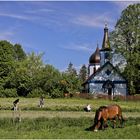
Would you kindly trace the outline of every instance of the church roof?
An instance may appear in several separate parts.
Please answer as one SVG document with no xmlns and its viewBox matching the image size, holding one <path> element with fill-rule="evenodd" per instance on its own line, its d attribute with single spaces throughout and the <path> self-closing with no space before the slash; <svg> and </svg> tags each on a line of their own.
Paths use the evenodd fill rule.
<svg viewBox="0 0 140 140">
<path fill-rule="evenodd" d="M 97 46 L 96 51 L 90 56 L 89 61 L 90 64 L 96 64 L 100 63 L 100 53 L 98 45 Z"/>
<path fill-rule="evenodd" d="M 84 85 L 88 83 L 88 81 L 90 81 L 93 77 L 97 75 L 97 73 L 100 73 L 103 69 L 105 67 L 108 65 L 110 65 L 112 68 L 113 69 L 124 79 L 126 80 L 123 76 L 118 69 L 116 69 L 109 61 L 107 62 L 94 73 L 89 77 L 88 78 L 82 85 Z"/>
<path fill-rule="evenodd" d="M 107 24 L 105 24 L 104 33 L 103 41 L 101 50 L 99 51 L 111 51 L 112 50 L 110 46 L 109 38 L 108 31 Z"/>
</svg>

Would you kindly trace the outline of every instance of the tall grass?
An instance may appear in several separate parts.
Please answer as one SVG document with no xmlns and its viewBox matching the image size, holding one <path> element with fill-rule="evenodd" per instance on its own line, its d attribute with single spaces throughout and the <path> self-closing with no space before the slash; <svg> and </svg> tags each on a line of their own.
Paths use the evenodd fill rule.
<svg viewBox="0 0 140 140">
<path fill-rule="evenodd" d="M 118 139 L 122 138 L 122 139 L 126 138 L 127 139 L 139 139 L 140 137 L 140 118 L 130 118 L 126 121 L 125 126 L 124 128 L 119 128 L 113 129 L 110 125 L 107 130 L 95 132 L 90 131 L 86 131 L 84 130 L 93 124 L 93 120 L 90 118 L 85 117 L 77 118 L 60 118 L 56 117 L 54 118 L 45 118 L 29 119 L 25 119 L 21 121 L 23 122 L 13 122 L 12 119 L 4 118 L 5 119 L 0 119 L 0 138 L 9 139 L 7 138 L 17 139 L 24 138 L 24 139 L 28 138 L 37 139 L 45 138 L 46 139 L 50 138 L 55 139 L 57 138 L 62 139 L 93 139 L 97 138 L 112 139 L 116 138 Z"/>
<path fill-rule="evenodd" d="M 123 111 L 136 112 L 140 112 L 140 102 L 126 101 L 114 101 L 98 99 L 78 99 L 74 98 L 70 99 L 71 98 L 61 99 L 45 99 L 45 107 L 41 109 L 38 107 L 39 99 L 40 98 L 20 98 L 20 106 L 21 110 L 34 110 L 39 111 L 37 110 L 52 111 L 82 111 L 84 106 L 87 104 L 91 104 L 92 110 L 92 111 L 96 111 L 95 110 L 100 107 L 99 106 L 111 104 L 116 104 L 120 105 L 123 110 Z M 13 105 L 13 100 L 14 102 L 15 98 L 0 98 L 0 110 L 9 110 L 11 109 Z"/>
</svg>

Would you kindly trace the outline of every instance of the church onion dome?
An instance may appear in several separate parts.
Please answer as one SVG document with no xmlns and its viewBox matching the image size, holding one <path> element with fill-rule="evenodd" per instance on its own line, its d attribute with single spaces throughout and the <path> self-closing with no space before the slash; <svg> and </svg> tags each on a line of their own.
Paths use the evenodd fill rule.
<svg viewBox="0 0 140 140">
<path fill-rule="evenodd" d="M 99 51 L 112 51 L 111 47 L 110 46 L 109 38 L 108 31 L 107 24 L 105 24 L 104 32 L 104 36 L 101 50 Z"/>
<path fill-rule="evenodd" d="M 96 64 L 100 63 L 100 52 L 98 47 L 97 45 L 96 51 L 90 56 L 89 61 L 90 64 Z"/>
</svg>

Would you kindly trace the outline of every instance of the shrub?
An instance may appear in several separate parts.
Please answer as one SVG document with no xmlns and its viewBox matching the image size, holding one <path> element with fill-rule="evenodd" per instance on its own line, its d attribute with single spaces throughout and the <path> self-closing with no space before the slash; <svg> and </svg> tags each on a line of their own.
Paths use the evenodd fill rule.
<svg viewBox="0 0 140 140">
<path fill-rule="evenodd" d="M 51 92 L 51 97 L 54 98 L 59 98 L 64 97 L 63 93 L 61 93 L 63 92 L 58 89 L 53 89 L 52 94 Z"/>
<path fill-rule="evenodd" d="M 29 97 L 39 97 L 45 94 L 45 92 L 40 88 L 38 88 L 33 90 L 26 96 Z"/>
<path fill-rule="evenodd" d="M 18 95 L 16 89 L 15 88 L 13 89 L 1 89 L 0 92 L 0 97 L 18 97 Z"/>
<path fill-rule="evenodd" d="M 115 96 L 113 99 L 113 101 L 117 101 L 116 102 L 120 101 L 120 97 L 119 96 Z"/>
</svg>

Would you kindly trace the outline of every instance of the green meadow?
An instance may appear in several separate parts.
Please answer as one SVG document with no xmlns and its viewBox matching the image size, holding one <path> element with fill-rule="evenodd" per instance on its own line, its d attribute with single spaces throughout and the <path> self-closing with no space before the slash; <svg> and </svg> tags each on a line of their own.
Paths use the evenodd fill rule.
<svg viewBox="0 0 140 140">
<path fill-rule="evenodd" d="M 21 122 L 13 121 L 13 111 L 11 110 L 12 106 L 12 102 L 16 99 L 14 98 L 0 98 L 0 138 L 3 139 L 33 139 L 72 139 L 117 139 L 140 139 L 140 102 L 128 101 L 113 101 L 98 99 L 82 99 L 78 98 L 50 99 L 45 99 L 45 105 L 43 109 L 38 107 L 39 102 L 39 98 L 20 98 L 20 102 L 19 107 L 20 105 Z M 101 105 L 107 105 L 110 104 L 116 104 L 120 105 L 123 111 L 123 115 L 126 120 L 124 128 L 117 128 L 113 129 L 111 123 L 109 122 L 109 126 L 106 130 L 97 132 L 87 131 L 85 129 L 91 126 L 93 123 L 95 112 Z M 92 110 L 91 112 L 83 112 L 83 108 L 87 103 L 91 104 Z"/>
</svg>

